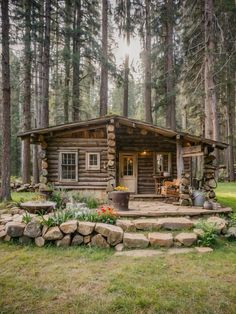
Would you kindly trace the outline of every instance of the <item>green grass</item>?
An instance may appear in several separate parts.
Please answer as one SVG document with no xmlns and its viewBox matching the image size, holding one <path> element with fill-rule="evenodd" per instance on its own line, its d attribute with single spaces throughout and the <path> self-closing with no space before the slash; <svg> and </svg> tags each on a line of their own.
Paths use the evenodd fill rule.
<svg viewBox="0 0 236 314">
<path fill-rule="evenodd" d="M 217 186 L 216 193 L 217 199 L 222 205 L 230 207 L 234 209 L 235 212 L 236 210 L 236 184 L 235 182 L 233 183 L 218 183 L 218 188 Z"/>
<path fill-rule="evenodd" d="M 0 243 L 0 313 L 12 314 L 19 313 L 62 313 L 97 314 L 101 313 L 134 314 L 170 313 L 179 314 L 236 314 L 236 242 L 222 242 L 213 253 L 204 255 L 194 254 L 141 258 L 121 257 L 115 257 L 113 251 L 82 247 L 63 249 L 52 247 L 39 248 L 32 246 L 23 247 L 19 245 L 4 243 Z M 236 184 L 228 183 L 220 183 L 217 190 L 217 198 L 221 202 L 236 209 Z M 15 201 L 23 197 L 18 195 L 13 197 Z M 27 193 L 27 199 L 32 197 Z"/>
<path fill-rule="evenodd" d="M 236 244 L 231 243 L 208 255 L 189 254 L 185 255 L 146 258 L 114 257 L 113 251 L 84 248 L 59 249 L 54 247 L 41 248 L 16 246 L 11 244 L 0 243 L 0 313 L 93 313 L 125 313 L 130 314 L 135 313 L 173 313 L 178 314 L 201 313 L 236 313 Z"/>
</svg>

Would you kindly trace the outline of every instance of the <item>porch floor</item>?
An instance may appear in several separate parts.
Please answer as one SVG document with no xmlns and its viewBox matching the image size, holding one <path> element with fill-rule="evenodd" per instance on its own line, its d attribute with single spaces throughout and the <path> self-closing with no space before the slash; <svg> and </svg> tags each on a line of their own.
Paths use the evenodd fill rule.
<svg viewBox="0 0 236 314">
<path fill-rule="evenodd" d="M 129 211 L 118 211 L 118 215 L 121 217 L 154 217 L 177 216 L 194 216 L 211 215 L 224 214 L 228 214 L 232 212 L 232 208 L 224 208 L 222 207 L 216 210 L 207 210 L 200 207 L 181 206 L 172 204 L 168 204 L 160 201 L 139 201 L 131 200 L 129 203 Z"/>
</svg>

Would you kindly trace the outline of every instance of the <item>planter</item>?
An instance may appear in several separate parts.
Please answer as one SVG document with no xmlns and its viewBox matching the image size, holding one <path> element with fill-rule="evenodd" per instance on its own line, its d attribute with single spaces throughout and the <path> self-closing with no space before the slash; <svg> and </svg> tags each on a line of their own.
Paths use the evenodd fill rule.
<svg viewBox="0 0 236 314">
<path fill-rule="evenodd" d="M 109 204 L 113 206 L 116 210 L 121 211 L 127 211 L 129 210 L 128 206 L 129 202 L 130 193 L 126 191 L 113 191 L 109 193 L 108 192 L 108 196 Z"/>
</svg>

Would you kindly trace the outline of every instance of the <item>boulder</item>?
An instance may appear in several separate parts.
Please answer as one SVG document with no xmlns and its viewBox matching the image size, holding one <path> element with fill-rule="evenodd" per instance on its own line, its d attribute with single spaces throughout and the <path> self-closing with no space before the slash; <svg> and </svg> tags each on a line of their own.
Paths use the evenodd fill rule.
<svg viewBox="0 0 236 314">
<path fill-rule="evenodd" d="M 19 243 L 24 245 L 28 245 L 32 243 L 32 238 L 29 237 L 25 235 L 24 235 L 20 237 L 19 238 Z"/>
<path fill-rule="evenodd" d="M 87 244 L 91 242 L 91 235 L 88 235 L 83 237 L 84 244 Z"/>
<path fill-rule="evenodd" d="M 69 234 L 65 235 L 62 239 L 56 241 L 57 248 L 58 247 L 66 247 L 70 246 L 71 240 L 71 234 Z"/>
<path fill-rule="evenodd" d="M 66 234 L 74 233 L 77 229 L 77 220 L 70 220 L 68 221 L 67 221 L 61 224 L 60 227 L 61 231 Z"/>
<path fill-rule="evenodd" d="M 79 245 L 83 243 L 84 239 L 82 235 L 78 234 L 76 234 L 73 238 L 71 244 L 73 246 Z"/>
<path fill-rule="evenodd" d="M 60 227 L 54 226 L 56 227 L 50 227 L 44 235 L 45 236 L 43 236 L 45 240 L 59 240 L 63 238 L 63 234 L 59 228 Z"/>
<path fill-rule="evenodd" d="M 6 230 L 7 234 L 11 237 L 18 237 L 22 236 L 24 231 L 25 225 L 24 223 L 18 222 L 8 222 L 6 225 Z"/>
<path fill-rule="evenodd" d="M 162 228 L 168 229 L 171 230 L 188 229 L 192 228 L 194 225 L 194 223 L 189 219 L 182 217 L 168 217 L 166 218 L 162 218 L 158 219 L 158 221 Z"/>
<path fill-rule="evenodd" d="M 77 231 L 82 235 L 86 236 L 92 234 L 92 231 L 93 233 L 95 227 L 95 223 L 91 222 L 81 221 L 78 224 L 78 226 Z"/>
<path fill-rule="evenodd" d="M 160 229 L 161 225 L 159 222 L 159 219 L 137 219 L 133 221 L 134 225 L 135 225 L 136 229 L 141 230 L 147 230 Z"/>
<path fill-rule="evenodd" d="M 20 222 L 22 222 L 22 215 L 18 214 L 14 214 L 12 217 L 13 221 Z"/>
<path fill-rule="evenodd" d="M 48 231 L 49 227 L 45 225 L 44 225 L 42 229 L 42 236 L 44 236 L 47 231 Z"/>
<path fill-rule="evenodd" d="M 213 249 L 208 247 L 195 247 L 195 249 L 197 252 L 202 254 L 207 253 L 213 252 Z"/>
<path fill-rule="evenodd" d="M 227 230 L 226 237 L 235 238 L 236 238 L 236 227 L 231 227 Z"/>
<path fill-rule="evenodd" d="M 179 234 L 175 236 L 175 241 L 179 242 L 180 243 L 185 246 L 190 246 L 194 243 L 195 243 L 197 239 L 197 235 L 194 233 L 186 233 L 182 232 L 184 233 L 179 233 Z"/>
<path fill-rule="evenodd" d="M 12 221 L 13 220 L 13 216 L 10 214 L 1 214 L 0 220 L 0 224 L 4 224 L 3 225 L 7 224 L 7 223 Z"/>
<path fill-rule="evenodd" d="M 197 237 L 202 236 L 204 235 L 204 231 L 202 229 L 198 228 L 194 228 L 193 231 L 197 236 Z"/>
<path fill-rule="evenodd" d="M 125 232 L 135 232 L 136 230 L 136 228 L 133 222 L 133 221 L 127 219 L 123 220 L 120 219 L 116 221 L 116 226 L 120 227 Z"/>
<path fill-rule="evenodd" d="M 42 237 L 39 237 L 35 238 L 35 245 L 39 247 L 43 247 L 45 243 L 45 239 Z"/>
<path fill-rule="evenodd" d="M 120 243 L 115 246 L 115 250 L 118 252 L 120 252 L 124 250 L 124 244 L 122 243 Z"/>
<path fill-rule="evenodd" d="M 0 240 L 3 240 L 7 234 L 5 230 L 1 230 L 0 233 Z"/>
<path fill-rule="evenodd" d="M 148 234 L 148 238 L 150 242 L 151 246 L 158 246 L 165 247 L 169 247 L 173 245 L 173 237 L 171 233 L 162 233 L 156 232 L 154 233 L 150 233 Z"/>
<path fill-rule="evenodd" d="M 215 229 L 218 233 L 220 233 L 226 229 L 227 223 L 225 219 L 215 216 L 214 216 L 207 218 L 207 222 L 213 225 L 214 225 Z"/>
<path fill-rule="evenodd" d="M 93 246 L 101 248 L 109 248 L 109 245 L 105 239 L 101 234 L 96 234 L 98 235 L 93 236 L 91 242 L 91 246 Z"/>
<path fill-rule="evenodd" d="M 40 236 L 41 236 L 41 227 L 39 223 L 32 221 L 30 222 L 29 222 L 26 226 L 24 230 L 24 235 L 29 237 L 32 238 L 36 238 Z"/>
<path fill-rule="evenodd" d="M 107 241 L 109 244 L 114 246 L 115 245 L 121 242 L 122 242 L 123 236 L 123 231 L 120 227 L 112 225 L 101 223 L 97 223 L 95 227 L 95 231 L 100 234 L 106 237 L 107 237 Z"/>
<path fill-rule="evenodd" d="M 0 225 L 0 232 L 4 230 L 5 230 L 5 225 Z"/>
<path fill-rule="evenodd" d="M 9 242 L 11 241 L 11 238 L 8 234 L 4 237 L 4 241 Z"/>
<path fill-rule="evenodd" d="M 133 233 L 124 233 L 123 241 L 124 247 L 129 248 L 144 248 L 148 247 L 149 243 L 149 241 L 143 234 Z"/>
</svg>

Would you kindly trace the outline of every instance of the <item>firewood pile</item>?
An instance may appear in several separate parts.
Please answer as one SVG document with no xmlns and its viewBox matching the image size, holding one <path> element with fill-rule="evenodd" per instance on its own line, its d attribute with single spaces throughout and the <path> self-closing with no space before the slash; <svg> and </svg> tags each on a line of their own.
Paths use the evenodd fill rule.
<svg viewBox="0 0 236 314">
<path fill-rule="evenodd" d="M 207 197 L 211 200 L 215 198 L 215 193 L 214 189 L 217 187 L 217 183 L 215 177 L 215 171 L 217 167 L 214 165 L 215 159 L 216 159 L 214 155 L 210 155 L 210 154 L 204 156 L 204 178 L 203 187 Z"/>
<path fill-rule="evenodd" d="M 20 192 L 34 192 L 39 190 L 39 184 L 23 184 L 19 182 L 15 182 L 17 183 L 11 183 L 11 188 L 13 191 Z"/>
<path fill-rule="evenodd" d="M 192 201 L 190 191 L 190 173 L 188 172 L 184 172 L 183 174 L 182 172 L 182 177 L 180 183 L 180 188 L 179 193 L 180 191 L 179 198 L 180 205 L 184 206 L 188 206 L 192 205 Z"/>
</svg>

